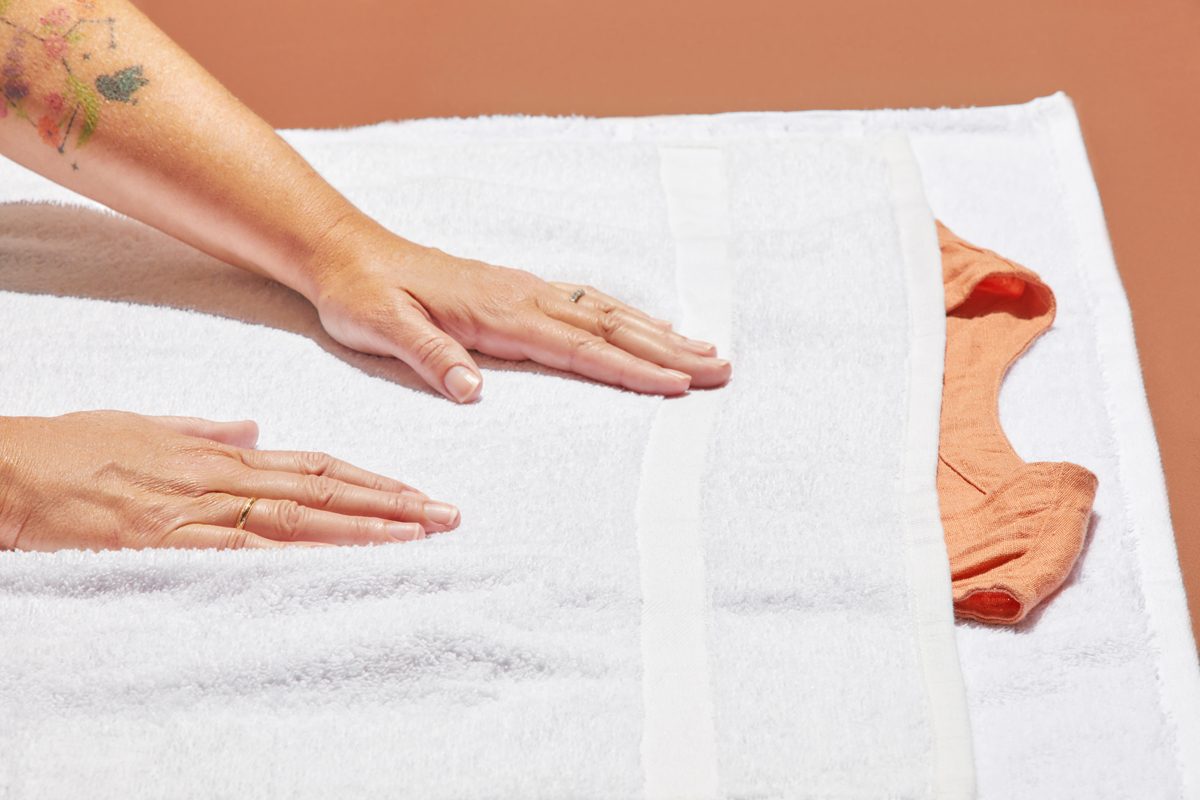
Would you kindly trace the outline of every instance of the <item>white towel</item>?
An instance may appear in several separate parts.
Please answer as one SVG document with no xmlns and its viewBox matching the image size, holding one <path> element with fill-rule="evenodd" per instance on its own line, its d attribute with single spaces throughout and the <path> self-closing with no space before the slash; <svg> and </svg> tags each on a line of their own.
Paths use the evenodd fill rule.
<svg viewBox="0 0 1200 800">
<path fill-rule="evenodd" d="M 1018 361 L 1001 391 L 1001 421 L 1024 460 L 1069 460 L 1085 465 L 1100 478 L 1095 514 L 1083 557 L 1065 586 L 1015 631 L 972 624 L 960 626 L 958 640 L 970 698 L 981 796 L 1067 798 L 1200 797 L 1200 673 L 1176 553 L 1163 476 L 1137 358 L 1129 309 L 1111 252 L 1099 198 L 1073 108 L 1063 94 L 1020 106 L 972 111 L 909 113 L 868 127 L 890 129 L 894 122 L 911 133 L 933 209 L 957 234 L 1005 254 L 1038 272 L 1056 292 L 1058 308 L 1055 326 Z"/>
<path fill-rule="evenodd" d="M 660 117 L 606 120 L 522 118 L 491 118 L 488 136 L 521 139 L 564 136 L 601 141 L 685 137 L 698 143 L 740 137 L 765 139 L 816 134 L 850 137 L 903 131 L 914 145 L 932 211 L 958 234 L 1035 269 L 1056 292 L 1058 311 L 1054 327 L 1018 360 L 1001 390 L 1001 420 L 1018 453 L 1027 461 L 1066 460 L 1084 465 L 1100 478 L 1093 521 L 1081 560 L 1066 584 L 1020 626 L 1008 628 L 971 624 L 957 625 L 959 649 L 966 681 L 980 798 L 1200 798 L 1200 674 L 1172 532 L 1161 465 L 1140 374 L 1129 311 L 1110 248 L 1100 201 L 1071 101 L 1060 93 L 1025 104 L 993 108 L 724 114 L 704 117 Z M 475 120 L 433 120 L 372 126 L 371 147 L 436 136 L 445 141 L 475 136 Z M 295 130 L 292 141 L 314 145 L 320 133 Z"/>
<path fill-rule="evenodd" d="M 1000 418 L 1024 459 L 1064 459 L 1082 463 L 1101 477 L 1094 524 L 1078 567 L 1066 585 L 1023 625 L 1011 630 L 968 624 L 957 628 L 970 709 L 981 798 L 1196 797 L 1200 791 L 1200 686 L 1155 443 L 1141 384 L 1127 306 L 1107 242 L 1103 218 L 1074 115 L 1064 95 L 1020 106 L 961 110 L 779 113 L 613 120 L 501 118 L 390 123 L 350 131 L 366 165 L 392 162 L 404 146 L 484 140 L 577 139 L 606 142 L 658 136 L 707 142 L 734 135 L 761 139 L 807 133 L 857 137 L 865 131 L 900 130 L 911 136 L 934 212 L 960 234 L 1021 261 L 1039 272 L 1056 291 L 1060 311 L 1054 328 L 1020 359 L 1004 385 Z M 141 302 L 199 303 L 207 309 L 305 333 L 333 349 L 299 299 L 236 276 L 233 292 L 202 298 L 207 262 L 178 249 L 168 273 L 133 257 L 120 262 L 137 276 L 132 292 Z M 272 424 L 281 410 L 232 383 L 213 396 L 204 383 L 145 406 L 148 411 L 259 417 L 270 424 L 263 446 L 315 446 L 353 455 L 355 427 L 333 419 L 329 431 L 291 431 Z M 288 131 L 284 135 L 359 203 L 372 194 L 373 167 L 346 165 L 341 140 L 323 131 Z M 2 392 L 6 409 L 49 413 L 76 408 L 70 370 L 58 372 L 58 385 L 34 391 L 5 382 Z M 369 467 L 398 470 L 427 489 L 469 504 L 426 458 L 405 459 L 360 457 Z M 27 313 L 10 311 L 4 296 L 5 325 L 62 337 L 63 300 L 41 300 Z M 36 177 L 0 161 L 0 199 L 68 197 Z M 111 297 L 120 290 L 96 270 L 74 269 L 65 281 L 87 297 Z M 53 276 L 4 266 L 5 287 L 27 292 L 54 291 Z M 570 241 L 559 253 L 573 275 L 599 270 L 597 281 L 612 286 L 609 263 L 584 263 L 585 251 Z M 431 230 L 420 217 L 388 206 L 392 225 L 419 238 Z M 142 358 L 163 344 L 153 331 L 125 330 L 131 352 Z M 23 352 L 22 380 L 54 366 L 49 349 Z M 467 214 L 481 196 L 506 207 L 524 201 L 515 191 L 476 189 Z M 44 253 L 62 228 L 49 223 L 24 246 Z M 127 225 L 118 232 L 106 228 L 106 240 L 146 242 L 140 228 Z M 399 378 L 382 360 L 350 358 L 357 367 Z M 94 584 L 65 584 L 57 596 L 118 580 L 101 571 Z M 164 378 L 148 365 L 135 379 L 148 386 Z M 489 404 L 500 400 L 499 376 L 489 370 Z M 527 267 L 548 270 L 561 263 L 551 258 Z M 132 359 L 120 365 L 125 374 L 147 362 Z M 0 226 L 7 237 L 27 228 L 9 223 Z M 623 278 L 622 290 L 638 294 L 632 279 Z M 654 310 L 675 316 L 670 300 Z M 258 330 L 259 348 L 275 333 Z M 224 575 L 236 562 L 230 560 L 211 574 Z M 422 200 L 415 194 L 402 198 L 407 207 Z M 53 209 L 39 208 L 37 217 L 48 220 Z M 88 246 L 102 250 L 106 242 L 91 238 Z M 68 227 L 73 218 L 64 212 L 57 219 Z M 5 238 L 0 257 L 15 247 Z M 649 294 L 629 298 L 647 304 Z"/>
<path fill-rule="evenodd" d="M 462 506 L 462 529 L 415 545 L 291 552 L 3 553 L 0 562 L 0 783 L 6 796 L 467 797 L 970 796 L 974 767 L 933 484 L 943 341 L 940 264 L 915 162 L 902 138 L 707 144 L 579 142 L 570 130 L 527 142 L 489 143 L 500 120 L 458 124 L 458 142 L 396 126 L 292 135 L 299 149 L 368 212 L 409 236 L 460 254 L 597 284 L 718 344 L 737 361 L 731 386 L 665 402 L 526 367 L 486 361 L 486 400 L 461 408 L 421 389 L 393 362 L 349 354 L 319 333 L 313 313 L 292 293 L 214 262 L 136 224 L 80 207 L 0 205 L 0 316 L 5 322 L 0 410 L 44 415 L 94 406 L 260 420 L 264 447 L 319 448 L 406 480 Z M 0 199 L 67 200 L 67 193 L 0 164 Z"/>
</svg>

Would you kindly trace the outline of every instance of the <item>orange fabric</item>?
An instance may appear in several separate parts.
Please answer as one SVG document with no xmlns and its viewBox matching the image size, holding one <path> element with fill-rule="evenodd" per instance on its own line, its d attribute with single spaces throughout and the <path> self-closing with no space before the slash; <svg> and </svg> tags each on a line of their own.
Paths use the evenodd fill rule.
<svg viewBox="0 0 1200 800">
<path fill-rule="evenodd" d="M 951 568 L 955 615 L 990 623 L 1017 623 L 1065 581 L 1082 550 L 1098 479 L 1088 470 L 1070 462 L 1024 462 L 1015 452 L 998 422 L 998 398 L 1001 382 L 1010 365 L 1052 322 L 1056 313 L 1054 295 L 1033 271 L 964 241 L 938 222 L 947 312 L 947 339 L 937 481 L 942 520 Z"/>
</svg>

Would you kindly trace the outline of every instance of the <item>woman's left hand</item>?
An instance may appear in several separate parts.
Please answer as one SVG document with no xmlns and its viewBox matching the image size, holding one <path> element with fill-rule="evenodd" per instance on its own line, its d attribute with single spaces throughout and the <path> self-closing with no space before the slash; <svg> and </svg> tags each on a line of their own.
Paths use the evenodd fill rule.
<svg viewBox="0 0 1200 800">
<path fill-rule="evenodd" d="M 716 346 L 687 338 L 673 331 L 669 322 L 653 318 L 589 286 L 547 282 L 527 272 L 457 257 L 407 241 L 366 218 L 341 223 L 342 230 L 332 233 L 314 257 L 309 273 L 317 283 L 310 296 L 328 333 L 344 345 L 363 352 L 395 357 L 409 364 L 429 385 L 457 402 L 470 402 L 479 396 L 483 379 L 468 349 L 508 360 L 529 360 L 639 392 L 677 396 L 692 387 L 715 387 L 729 381 L 730 362 L 716 358 Z"/>
</svg>

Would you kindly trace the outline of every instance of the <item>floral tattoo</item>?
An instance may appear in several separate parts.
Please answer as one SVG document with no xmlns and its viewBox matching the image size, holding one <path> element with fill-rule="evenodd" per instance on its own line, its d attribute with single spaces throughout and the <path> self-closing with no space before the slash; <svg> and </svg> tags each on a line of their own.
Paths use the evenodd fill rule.
<svg viewBox="0 0 1200 800">
<path fill-rule="evenodd" d="M 12 39 L 0 63 L 0 119 L 12 114 L 33 126 L 46 144 L 65 154 L 73 131 L 75 149 L 83 147 L 95 132 L 100 122 L 103 101 L 137 104 L 136 91 L 149 83 L 140 65 L 129 66 L 112 73 L 98 76 L 92 85 L 78 77 L 74 68 L 81 61 L 90 61 L 93 54 L 84 44 L 85 34 L 93 28 L 104 28 L 107 34 L 106 49 L 116 51 L 115 18 L 88 16 L 97 9 L 95 0 L 73 0 L 74 14 L 64 5 L 56 6 L 40 17 L 36 29 L 21 25 L 4 16 L 15 0 L 0 0 L 0 29 L 6 26 L 11 29 Z M 60 90 L 49 92 L 42 97 L 42 113 L 35 121 L 27 111 L 31 89 L 28 69 L 40 57 L 43 64 L 56 67 L 61 65 L 63 82 Z M 79 169 L 73 161 L 72 169 Z"/>
</svg>

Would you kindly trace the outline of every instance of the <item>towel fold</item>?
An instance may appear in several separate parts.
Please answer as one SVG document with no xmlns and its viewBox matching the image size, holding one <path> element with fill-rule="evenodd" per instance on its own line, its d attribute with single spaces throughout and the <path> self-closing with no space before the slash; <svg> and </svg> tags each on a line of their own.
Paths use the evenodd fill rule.
<svg viewBox="0 0 1200 800">
<path fill-rule="evenodd" d="M 416 386 L 395 363 L 353 355 L 326 341 L 297 297 L 114 216 L 41 204 L 0 207 L 0 314 L 10 321 L 0 405 L 9 413 L 56 413 L 88 406 L 259 420 L 265 447 L 324 449 L 458 503 L 461 529 L 414 545 L 263 552 L 5 553 L 0 560 L 0 750 L 7 758 L 0 782 L 12 796 L 467 797 L 971 796 L 973 764 L 934 483 L 943 334 L 940 258 L 914 159 L 903 138 L 693 144 L 554 141 L 492 143 L 482 122 L 475 141 L 370 143 L 374 130 L 330 132 L 299 148 L 368 212 L 409 236 L 458 254 L 597 285 L 718 345 L 738 361 L 731 386 L 665 402 L 522 365 L 483 360 L 488 389 L 483 403 L 460 408 Z M 3 199 L 22 197 L 5 166 Z"/>
<path fill-rule="evenodd" d="M 1021 105 L 964 109 L 731 113 L 702 117 L 675 116 L 603 120 L 524 118 L 492 118 L 489 137 L 509 139 L 567 136 L 588 141 L 630 141 L 667 136 L 699 143 L 741 138 L 761 141 L 805 135 L 856 137 L 901 131 L 910 138 L 931 210 L 956 233 L 1033 269 L 1054 289 L 1058 302 L 1055 326 L 1014 365 L 1002 388 L 999 419 L 1023 460 L 1074 461 L 1096 474 L 1100 486 L 1082 554 L 1071 576 L 1043 607 L 1013 631 L 966 623 L 956 629 L 968 697 L 980 798 L 1196 797 L 1200 793 L 1200 672 L 1175 547 L 1162 469 L 1141 377 L 1129 309 L 1112 254 L 1099 197 L 1072 102 L 1062 92 Z M 475 136 L 470 120 L 428 120 L 375 126 L 363 135 L 363 146 L 434 136 L 446 142 Z M 291 141 L 315 145 L 316 132 L 292 131 Z"/>
<path fill-rule="evenodd" d="M 145 765 L 181 795 L 425 791 L 423 796 L 643 794 L 680 762 L 646 744 L 649 715 L 672 705 L 646 706 L 645 665 L 672 666 L 664 651 L 644 651 L 648 490 L 653 443 L 678 422 L 668 404 L 488 360 L 488 401 L 468 414 L 420 391 L 393 362 L 351 354 L 328 340 L 299 296 L 217 264 L 130 222 L 66 207 L 0 205 L 0 310 L 11 345 L 0 352 L 3 413 L 56 413 L 86 406 L 260 419 L 264 445 L 326 449 L 460 503 L 464 530 L 414 547 L 294 554 L 2 554 L 0 573 L 0 755 L 0 783 L 13 797 L 50 795 L 85 781 L 89 795 L 152 793 Z M 699 246 L 674 233 L 658 145 L 720 147 L 726 167 L 750 157 L 732 151 L 799 136 L 840 137 L 858 160 L 854 139 L 898 130 L 910 138 L 930 206 L 958 234 L 1035 269 L 1058 295 L 1057 323 L 1014 367 L 1001 392 L 1001 423 L 1022 459 L 1079 462 L 1100 478 L 1093 521 L 1074 573 L 1045 606 L 1013 629 L 957 625 L 980 798 L 1193 797 L 1200 791 L 1200 680 L 1126 302 L 1108 244 L 1101 207 L 1070 101 L 1060 94 L 1019 106 L 958 110 L 778 113 L 606 120 L 511 118 L 390 123 L 342 132 L 286 131 L 284 136 L 357 203 L 413 239 L 558 278 L 585 278 L 660 316 L 687 316 L 675 259 Z M 838 470 L 835 434 L 817 432 L 804 446 L 775 433 L 747 434 L 755 419 L 724 414 L 748 401 L 747 381 L 791 386 L 796 396 L 773 407 L 791 435 L 840 382 L 821 378 L 794 387 L 767 365 L 854 370 L 823 351 L 838 323 L 823 294 L 804 304 L 775 284 L 736 282 L 727 320 L 737 376 L 708 413 L 703 503 L 735 498 L 754 528 L 704 519 L 699 541 L 710 613 L 702 620 L 713 724 L 692 739 L 718 754 L 698 786 L 766 794 L 802 773 L 823 796 L 850 770 L 866 785 L 891 768 L 895 785 L 927 797 L 971 768 L 954 741 L 954 671 L 924 671 L 930 708 L 904 718 L 922 692 L 912 680 L 881 679 L 896 694 L 879 719 L 902 719 L 917 761 L 897 767 L 905 747 L 888 743 L 876 769 L 866 738 L 833 737 L 846 760 L 761 740 L 797 721 L 837 726 L 871 717 L 858 694 L 834 705 L 807 673 L 827 677 L 863 629 L 893 645 L 895 629 L 843 626 L 836 636 L 796 640 L 801 620 L 847 616 L 871 600 L 881 615 L 897 611 L 885 587 L 853 594 L 854 577 L 777 539 L 781 524 L 819 525 L 820 491 L 842 491 L 816 473 L 769 492 L 735 470 L 718 482 L 711 469 L 754 448 L 756 463 L 794 472 L 815 452 Z M 840 174 L 785 143 L 754 192 L 727 186 L 729 241 L 740 238 L 769 254 L 803 240 L 798 263 L 893 252 L 881 274 L 899 274 L 897 239 L 853 198 L 826 189 Z M 0 163 L 0 202 L 78 200 L 12 164 Z M 766 314 L 762 331 L 737 327 L 738 308 L 774 293 L 791 316 Z M 909 653 L 894 663 L 909 670 L 923 642 L 944 650 L 941 612 L 932 607 L 925 638 L 910 626 Z M 776 203 L 799 204 L 783 228 L 737 233 Z M 808 354 L 795 341 L 747 344 L 792 324 L 816 345 Z M 894 322 L 900 294 L 872 295 L 859 298 Z M 276 376 L 235 366 L 270 354 L 289 369 Z M 207 314 L 65 298 L 76 296 L 195 308 Z M 759 537 L 783 548 L 764 564 L 748 563 Z M 847 560 L 870 545 L 831 537 Z M 348 389 L 295 393 L 297 379 Z M 738 756 L 739 735 L 765 748 L 760 755 Z M 547 729 L 556 732 L 551 758 L 536 757 Z M 760 591 L 747 579 L 778 565 Z M 476 730 L 502 731 L 494 743 L 480 744 Z M 838 240 L 846 220 L 858 223 L 848 243 Z M 807 697 L 835 718 L 807 713 Z M 737 682 L 738 668 L 758 675 L 759 682 Z M 847 671 L 880 666 L 878 654 Z M 512 466 L 534 450 L 544 460 Z M 869 425 L 881 442 L 896 433 Z M 688 658 L 697 659 L 694 619 Z M 446 448 L 447 431 L 467 444 Z"/>
</svg>

